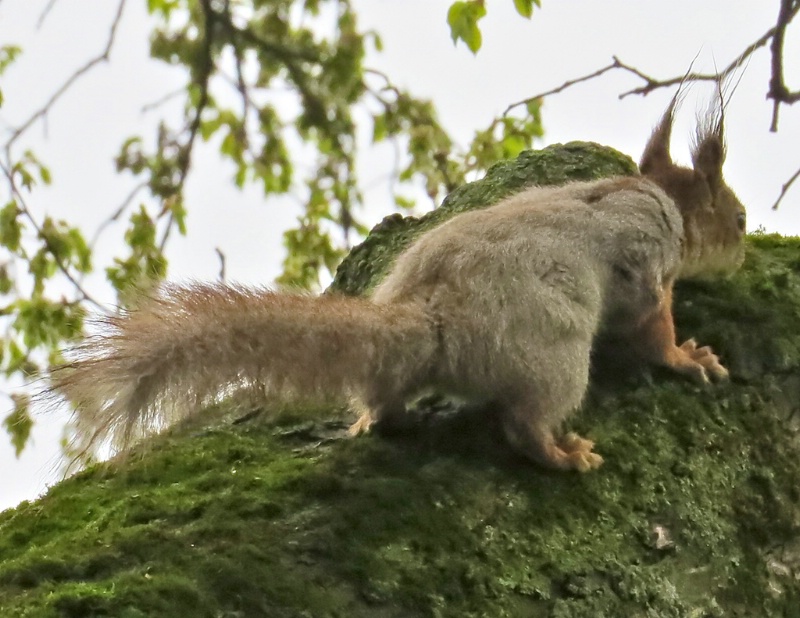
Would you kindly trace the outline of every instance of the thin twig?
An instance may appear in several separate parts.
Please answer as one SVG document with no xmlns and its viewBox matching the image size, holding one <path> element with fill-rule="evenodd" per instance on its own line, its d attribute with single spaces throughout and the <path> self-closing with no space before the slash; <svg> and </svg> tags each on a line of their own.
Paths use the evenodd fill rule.
<svg viewBox="0 0 800 618">
<path fill-rule="evenodd" d="M 779 28 L 784 28 L 800 10 L 800 3 L 795 0 L 782 0 L 783 4 L 788 5 L 795 4 L 791 6 L 779 21 L 777 25 L 769 30 L 748 46 L 722 70 L 714 73 L 694 73 L 684 74 L 666 79 L 655 78 L 632 66 L 621 61 L 618 57 L 614 56 L 611 63 L 589 74 L 569 80 L 559 86 L 532 96 L 508 106 L 503 113 L 504 116 L 517 107 L 524 105 L 543 97 L 559 93 L 577 84 L 597 78 L 610 71 L 619 69 L 631 74 L 642 80 L 644 84 L 636 88 L 624 92 L 619 95 L 620 99 L 633 95 L 640 95 L 645 96 L 657 89 L 674 86 L 683 82 L 702 81 L 712 81 L 717 82 L 723 79 L 743 65 L 754 52 L 768 43 L 778 32 Z M 800 100 L 800 93 L 789 93 L 790 97 L 796 95 Z"/>
<path fill-rule="evenodd" d="M 187 92 L 184 86 L 166 94 L 160 98 L 150 103 L 143 105 L 140 111 L 144 114 L 154 110 L 175 98 Z"/>
<path fill-rule="evenodd" d="M 226 257 L 223 251 L 219 247 L 215 247 L 215 251 L 219 259 L 220 263 L 220 268 L 218 278 L 221 283 L 226 283 Z"/>
<path fill-rule="evenodd" d="M 250 109 L 250 98 L 248 94 L 248 89 L 245 81 L 243 68 L 244 60 L 240 44 L 238 38 L 234 37 L 231 41 L 234 55 L 236 72 L 236 87 L 240 94 L 242 101 L 242 108 L 243 127 L 245 128 Z M 224 9 L 225 18 L 227 23 L 233 23 L 230 5 L 230 0 L 225 0 Z M 242 136 L 246 146 L 247 138 L 247 130 L 243 129 Z"/>
<path fill-rule="evenodd" d="M 209 11 L 212 12 L 218 23 L 226 28 L 231 34 L 249 42 L 260 50 L 273 56 L 287 63 L 292 60 L 299 60 L 317 63 L 321 60 L 320 55 L 316 51 L 300 47 L 293 47 L 270 40 L 255 32 L 248 28 L 242 28 L 233 23 L 226 15 L 214 12 L 209 7 Z"/>
<path fill-rule="evenodd" d="M 179 164 L 179 178 L 176 188 L 175 195 L 182 193 L 190 169 L 194 144 L 200 128 L 202 114 L 209 101 L 209 83 L 214 67 L 212 51 L 213 31 L 218 16 L 211 7 L 211 0 L 200 0 L 205 20 L 203 35 L 202 62 L 199 78 L 200 93 L 194 115 L 188 128 L 189 134 L 185 143 L 181 148 Z M 164 251 L 172 229 L 175 217 L 174 211 L 170 210 L 165 231 L 158 246 L 160 251 Z"/>
<path fill-rule="evenodd" d="M 117 11 L 111 26 L 108 39 L 105 47 L 101 54 L 91 59 L 76 71 L 55 91 L 44 105 L 30 116 L 25 122 L 14 130 L 10 138 L 6 143 L 6 151 L 9 152 L 12 146 L 37 120 L 45 118 L 52 107 L 73 85 L 77 81 L 94 67 L 100 63 L 108 61 L 116 36 L 117 29 L 127 0 L 120 0 Z"/>
<path fill-rule="evenodd" d="M 103 231 L 110 225 L 118 220 L 137 195 L 137 194 L 148 186 L 148 181 L 142 181 L 132 189 L 112 215 L 104 220 L 98 227 L 89 245 L 93 250 Z"/>
<path fill-rule="evenodd" d="M 612 63 L 598 70 L 583 76 L 569 80 L 558 86 L 552 89 L 532 96 L 507 106 L 502 115 L 507 116 L 511 111 L 517 107 L 525 105 L 543 97 L 559 93 L 574 85 L 599 77 L 609 71 L 617 68 L 621 68 L 621 64 L 615 56 Z"/>
<path fill-rule="evenodd" d="M 784 103 L 790 105 L 800 100 L 800 91 L 790 92 L 785 83 L 783 71 L 783 62 L 785 30 L 789 23 L 800 8 L 800 3 L 793 0 L 781 0 L 780 10 L 772 39 L 771 50 L 772 55 L 771 64 L 771 77 L 767 98 L 773 99 L 773 113 L 770 132 L 777 132 L 778 119 L 780 106 Z"/>
<path fill-rule="evenodd" d="M 57 1 L 58 0 L 49 0 L 49 1 L 45 8 L 44 8 L 37 21 L 36 28 L 39 29 L 43 26 L 45 20 Z"/>
<path fill-rule="evenodd" d="M 800 167 L 787 181 L 782 187 L 779 195 L 772 207 L 772 210 L 777 210 L 780 203 L 788 192 L 789 189 L 792 185 L 800 176 Z"/>
<path fill-rule="evenodd" d="M 93 298 L 83 287 L 79 281 L 74 277 L 67 266 L 53 248 L 48 238 L 28 207 L 22 194 L 17 187 L 12 171 L 4 164 L 0 162 L 0 168 L 8 181 L 9 188 L 17 203 L 18 207 L 22 213 L 30 223 L 52 256 L 58 268 L 80 294 L 82 298 L 93 305 L 101 311 L 105 311 L 104 306 Z"/>
</svg>

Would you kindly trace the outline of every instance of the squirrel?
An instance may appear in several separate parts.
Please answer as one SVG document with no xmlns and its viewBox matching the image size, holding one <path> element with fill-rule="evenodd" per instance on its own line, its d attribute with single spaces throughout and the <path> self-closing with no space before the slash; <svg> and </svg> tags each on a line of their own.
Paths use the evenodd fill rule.
<svg viewBox="0 0 800 618">
<path fill-rule="evenodd" d="M 548 468 L 586 472 L 603 464 L 591 440 L 560 430 L 564 420 L 581 405 L 589 380 L 590 352 L 598 332 L 611 333 L 645 361 L 667 367 L 700 382 L 728 376 L 716 353 L 691 339 L 677 346 L 671 310 L 673 284 L 677 278 L 731 274 L 744 260 L 745 209 L 721 176 L 725 156 L 722 104 L 699 127 L 690 169 L 673 164 L 668 148 L 676 103 L 674 98 L 645 147 L 638 175 L 526 189 L 483 209 L 462 213 L 420 236 L 402 253 L 369 298 L 288 293 L 216 283 L 166 284 L 155 297 L 144 298 L 136 309 L 107 318 L 105 331 L 84 340 L 72 351 L 72 361 L 51 372 L 51 390 L 74 405 L 77 433 L 87 446 L 107 441 L 122 452 L 134 442 L 240 387 L 255 387 L 285 397 L 334 396 L 352 401 L 361 415 L 349 430 L 353 435 L 368 431 L 373 424 L 398 421 L 410 399 L 430 390 L 491 404 L 487 409 L 499 415 L 509 446 L 528 459 Z"/>
</svg>

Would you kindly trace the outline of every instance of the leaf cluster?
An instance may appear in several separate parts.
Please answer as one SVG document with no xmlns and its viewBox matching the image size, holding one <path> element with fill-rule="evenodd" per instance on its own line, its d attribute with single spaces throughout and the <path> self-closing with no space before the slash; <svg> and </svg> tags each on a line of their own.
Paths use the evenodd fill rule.
<svg viewBox="0 0 800 618">
<path fill-rule="evenodd" d="M 81 302 L 84 298 L 53 297 L 59 275 L 69 273 L 71 277 L 84 275 L 92 270 L 91 251 L 80 229 L 65 221 L 46 216 L 39 223 L 32 217 L 22 196 L 40 184 L 47 185 L 52 181 L 50 171 L 31 151 L 25 150 L 9 167 L 3 166 L 9 189 L 8 199 L 0 210 L 0 374 L 10 381 L 22 379 L 28 381 L 37 375 L 48 365 L 60 361 L 59 349 L 65 342 L 76 339 L 83 331 L 85 309 Z M 9 434 L 16 452 L 20 453 L 29 436 L 33 422 L 29 410 L 29 396 L 21 390 L 9 393 L 13 411 L 3 420 L 3 427 Z M 5 59 L 13 61 L 13 53 Z"/>
<path fill-rule="evenodd" d="M 455 45 L 460 40 L 464 42 L 472 53 L 476 54 L 482 45 L 482 34 L 478 22 L 487 15 L 485 0 L 458 0 L 450 6 L 447 15 L 447 21 L 450 28 L 452 41 Z M 527 19 L 532 17 L 534 4 L 541 9 L 541 0 L 513 0 L 515 9 L 519 15 Z"/>
</svg>

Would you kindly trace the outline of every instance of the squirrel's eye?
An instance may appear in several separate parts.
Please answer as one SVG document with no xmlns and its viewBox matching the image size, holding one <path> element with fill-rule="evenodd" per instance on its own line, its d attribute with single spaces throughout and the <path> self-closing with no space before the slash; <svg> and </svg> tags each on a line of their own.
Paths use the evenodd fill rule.
<svg viewBox="0 0 800 618">
<path fill-rule="evenodd" d="M 746 215 L 744 212 L 740 212 L 737 216 L 737 225 L 739 230 L 741 231 L 745 231 L 746 225 Z"/>
</svg>

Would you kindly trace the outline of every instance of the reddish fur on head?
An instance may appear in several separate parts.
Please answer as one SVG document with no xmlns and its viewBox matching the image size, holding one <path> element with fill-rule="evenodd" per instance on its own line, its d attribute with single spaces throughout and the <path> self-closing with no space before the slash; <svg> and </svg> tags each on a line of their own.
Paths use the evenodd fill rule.
<svg viewBox="0 0 800 618">
<path fill-rule="evenodd" d="M 693 168 L 682 167 L 673 163 L 669 151 L 672 123 L 678 99 L 676 95 L 650 139 L 640 160 L 640 172 L 659 185 L 675 202 L 683 216 L 685 240 L 682 266 L 679 277 L 684 278 L 727 275 L 738 269 L 744 260 L 745 208 L 723 179 L 722 168 L 726 155 L 723 130 L 723 102 L 719 100 L 716 109 L 711 111 L 699 124 L 696 141 L 692 151 Z"/>
</svg>

